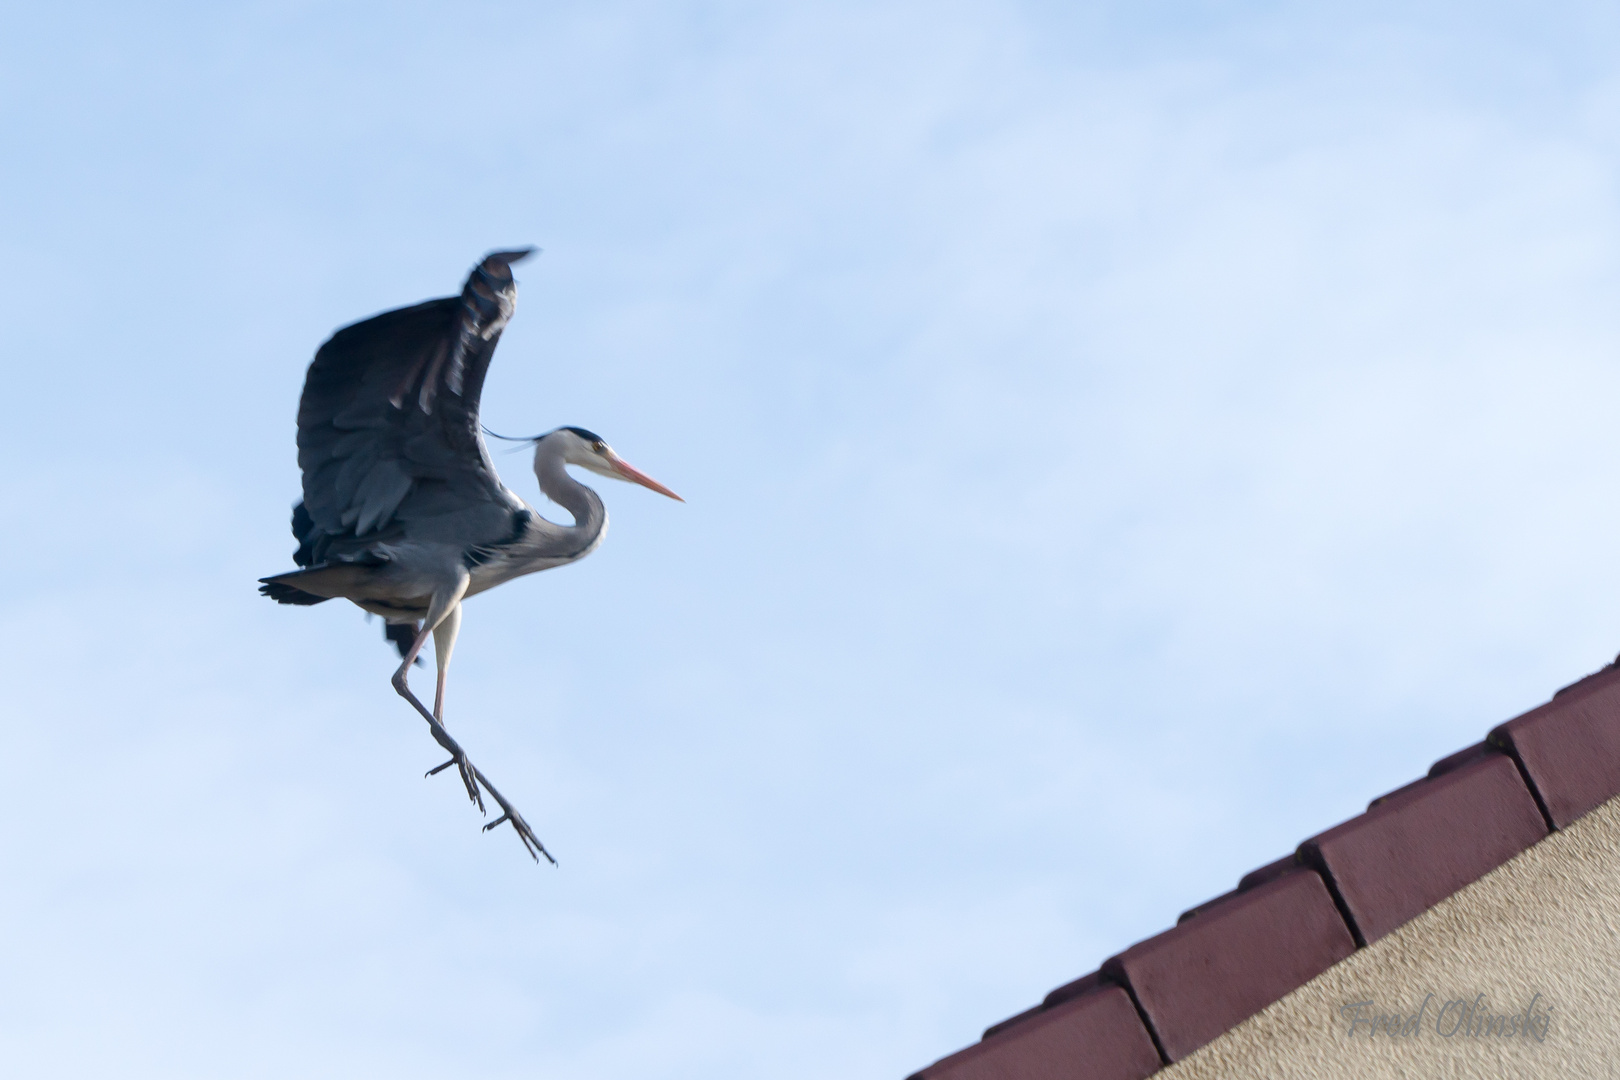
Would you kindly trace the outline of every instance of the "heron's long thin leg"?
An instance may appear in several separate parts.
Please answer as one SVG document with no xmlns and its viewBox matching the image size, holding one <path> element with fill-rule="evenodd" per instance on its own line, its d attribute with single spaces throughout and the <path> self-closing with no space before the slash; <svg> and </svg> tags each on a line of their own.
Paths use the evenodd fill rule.
<svg viewBox="0 0 1620 1080">
<path fill-rule="evenodd" d="M 434 638 L 437 672 L 435 702 L 433 710 L 434 715 L 442 724 L 443 720 L 443 709 L 449 662 L 459 631 L 461 620 L 461 607 L 459 600 L 434 630 Z"/>
<path fill-rule="evenodd" d="M 470 576 L 462 569 L 453 584 L 448 588 L 436 591 L 431 598 L 427 615 L 413 642 L 391 680 L 394 687 L 426 720 L 436 741 L 451 754 L 471 798 L 484 813 L 483 800 L 470 763 L 464 752 L 450 735 L 434 712 L 430 712 L 408 687 L 408 673 L 417 656 L 426 643 L 428 636 L 458 605 L 470 582 Z"/>
<path fill-rule="evenodd" d="M 429 776 L 455 764 L 473 799 L 483 813 L 484 805 L 479 790 L 480 784 L 503 811 L 501 817 L 483 827 L 486 832 L 510 821 L 528 853 L 537 861 L 542 854 L 555 866 L 556 862 L 522 816 L 469 759 L 443 726 L 443 709 L 448 666 L 458 633 L 461 619 L 460 601 L 470 580 L 464 572 L 456 588 L 443 594 L 441 611 L 441 594 L 435 594 L 430 604 L 428 615 L 394 678 L 394 686 L 427 720 L 437 741 L 452 755 L 451 760 L 430 771 Z M 431 714 L 410 691 L 405 676 L 416 656 L 425 645 L 429 631 L 434 637 L 437 668 L 435 704 Z"/>
</svg>

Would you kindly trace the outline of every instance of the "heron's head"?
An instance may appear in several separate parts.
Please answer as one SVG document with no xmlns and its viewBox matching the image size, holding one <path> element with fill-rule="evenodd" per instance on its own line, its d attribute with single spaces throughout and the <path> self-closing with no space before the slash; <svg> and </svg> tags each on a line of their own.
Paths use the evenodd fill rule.
<svg viewBox="0 0 1620 1080">
<path fill-rule="evenodd" d="M 589 430 L 566 425 L 536 439 L 535 468 L 539 472 L 543 458 L 556 455 L 566 464 L 578 466 L 605 477 L 636 483 L 678 501 L 684 501 L 679 495 L 627 463 L 599 436 Z"/>
</svg>

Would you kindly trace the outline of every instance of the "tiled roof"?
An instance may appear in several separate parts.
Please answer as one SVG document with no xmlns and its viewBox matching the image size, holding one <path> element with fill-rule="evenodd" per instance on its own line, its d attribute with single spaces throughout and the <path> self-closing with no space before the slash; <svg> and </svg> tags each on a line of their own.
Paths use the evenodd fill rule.
<svg viewBox="0 0 1620 1080">
<path fill-rule="evenodd" d="M 1184 912 L 1175 927 L 1123 950 L 1089 974 L 1050 992 L 1039 1005 L 987 1029 L 983 1040 L 912 1075 L 917 1080 L 1139 1080 L 1184 1057 L 1339 962 L 1616 795 L 1620 795 L 1620 668 L 1612 665 L 1555 693 L 1553 700 L 1491 730 L 1483 741 L 1435 762 L 1425 777 L 1372 801 L 1366 812 L 1301 843 L 1293 854 L 1242 876 L 1236 889 Z"/>
</svg>

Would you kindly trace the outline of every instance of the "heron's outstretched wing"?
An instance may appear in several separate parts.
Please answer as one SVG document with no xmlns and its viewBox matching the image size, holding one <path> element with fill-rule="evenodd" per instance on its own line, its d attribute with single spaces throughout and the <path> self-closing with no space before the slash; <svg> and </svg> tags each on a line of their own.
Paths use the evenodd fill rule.
<svg viewBox="0 0 1620 1080">
<path fill-rule="evenodd" d="M 442 298 L 385 313 L 341 329 L 319 349 L 308 371 L 298 414 L 298 443 L 307 527 L 300 535 L 300 562 L 308 565 L 389 539 L 403 538 L 477 544 L 505 537 L 512 531 L 512 515 L 524 507 L 499 481 L 480 432 L 479 397 L 501 331 L 512 314 L 516 291 L 509 265 L 530 254 L 530 250 L 491 253 L 473 270 L 460 296 Z"/>
</svg>

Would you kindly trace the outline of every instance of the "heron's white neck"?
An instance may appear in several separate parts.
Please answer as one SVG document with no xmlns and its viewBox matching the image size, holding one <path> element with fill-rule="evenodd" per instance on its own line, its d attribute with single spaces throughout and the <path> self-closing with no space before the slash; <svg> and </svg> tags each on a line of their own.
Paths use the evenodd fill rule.
<svg viewBox="0 0 1620 1080">
<path fill-rule="evenodd" d="M 568 511 L 574 519 L 573 531 L 579 538 L 581 548 L 589 548 L 601 535 L 607 524 L 607 516 L 603 502 L 594 490 L 574 479 L 566 470 L 564 458 L 566 448 L 558 441 L 544 438 L 536 448 L 534 468 L 541 491 L 550 499 Z"/>
</svg>

